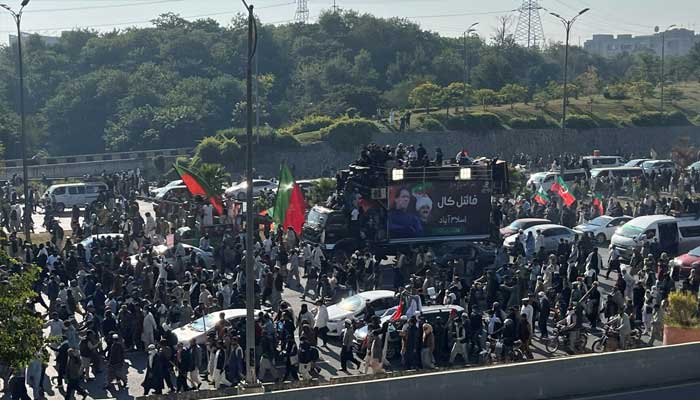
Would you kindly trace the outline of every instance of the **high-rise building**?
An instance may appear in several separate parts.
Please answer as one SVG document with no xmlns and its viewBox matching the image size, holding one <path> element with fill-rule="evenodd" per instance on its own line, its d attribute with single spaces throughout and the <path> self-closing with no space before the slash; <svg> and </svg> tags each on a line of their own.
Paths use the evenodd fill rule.
<svg viewBox="0 0 700 400">
<path fill-rule="evenodd" d="M 662 47 L 662 32 L 649 35 L 635 36 L 628 34 L 618 34 L 617 36 L 610 34 L 599 34 L 593 35 L 592 39 L 588 40 L 584 43 L 584 47 L 588 52 L 605 57 L 613 57 L 623 53 L 651 52 L 661 57 Z M 700 43 L 700 35 L 691 30 L 681 28 L 669 30 L 665 34 L 665 57 L 677 57 L 687 55 L 695 43 Z"/>
</svg>

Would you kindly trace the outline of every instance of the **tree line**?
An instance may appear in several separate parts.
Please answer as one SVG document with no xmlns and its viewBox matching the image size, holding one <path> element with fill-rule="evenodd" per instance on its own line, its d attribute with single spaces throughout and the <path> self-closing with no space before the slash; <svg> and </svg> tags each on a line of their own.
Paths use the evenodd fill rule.
<svg viewBox="0 0 700 400">
<path fill-rule="evenodd" d="M 87 30 L 65 31 L 56 45 L 49 45 L 34 35 L 24 41 L 27 96 L 29 155 L 55 155 L 190 146 L 223 130 L 239 128 L 245 125 L 246 19 L 240 14 L 224 27 L 212 19 L 188 21 L 174 14 L 164 14 L 153 21 L 153 27 L 124 29 L 103 33 Z M 562 75 L 563 46 L 557 43 L 540 50 L 518 47 L 509 36 L 497 34 L 490 38 L 469 37 L 465 44 L 461 39 L 446 37 L 421 29 L 418 24 L 399 18 L 385 19 L 352 11 L 324 12 L 314 24 L 259 25 L 258 98 L 255 105 L 262 124 L 274 128 L 284 128 L 308 115 L 341 116 L 350 110 L 365 118 L 376 114 L 378 110 L 401 109 L 414 105 L 424 107 L 432 89 L 416 89 L 427 82 L 447 90 L 436 99 L 438 105 L 463 106 L 456 100 L 472 92 L 473 102 L 487 106 L 494 96 L 504 102 L 535 101 L 543 95 L 551 96 Z M 659 59 L 651 54 L 624 55 L 605 60 L 574 46 L 570 51 L 571 74 L 575 77 L 594 72 L 601 88 L 613 88 L 622 82 L 646 82 L 655 86 L 659 81 Z M 16 46 L 0 47 L 0 142 L 6 145 L 6 158 L 19 157 Z M 667 60 L 667 79 L 679 82 L 700 77 L 700 44 L 686 57 Z M 467 64 L 469 79 L 465 82 Z"/>
</svg>

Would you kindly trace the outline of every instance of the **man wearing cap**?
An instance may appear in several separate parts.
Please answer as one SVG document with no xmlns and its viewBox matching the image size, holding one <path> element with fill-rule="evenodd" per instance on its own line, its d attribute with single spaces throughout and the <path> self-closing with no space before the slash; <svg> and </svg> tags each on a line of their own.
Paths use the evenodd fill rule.
<svg viewBox="0 0 700 400">
<path fill-rule="evenodd" d="M 127 385 L 127 379 L 125 371 L 125 359 L 124 355 L 125 351 L 124 346 L 118 334 L 114 333 L 111 337 L 111 346 L 108 351 L 108 360 L 106 384 L 104 388 L 108 389 L 112 386 L 112 382 L 116 379 L 118 384 L 119 382 L 124 389 Z"/>
<path fill-rule="evenodd" d="M 467 342 L 468 344 L 467 332 L 469 325 L 469 316 L 467 313 L 463 313 L 460 318 L 454 318 L 451 329 L 453 337 L 453 344 L 450 355 L 449 363 L 453 364 L 457 356 L 460 354 L 464 362 L 468 361 Z"/>
</svg>

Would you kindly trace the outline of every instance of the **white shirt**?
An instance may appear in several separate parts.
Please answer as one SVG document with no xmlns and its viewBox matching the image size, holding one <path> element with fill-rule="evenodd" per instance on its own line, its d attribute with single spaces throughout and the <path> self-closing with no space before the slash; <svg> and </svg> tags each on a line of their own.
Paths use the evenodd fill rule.
<svg viewBox="0 0 700 400">
<path fill-rule="evenodd" d="M 328 311 L 326 306 L 322 304 L 317 308 L 314 323 L 315 321 L 315 327 L 319 328 L 323 328 L 327 327 L 327 326 L 329 319 Z"/>
<path fill-rule="evenodd" d="M 357 221 L 359 217 L 359 211 L 357 208 L 353 208 L 353 209 L 351 212 L 351 220 L 353 221 Z"/>
<path fill-rule="evenodd" d="M 526 314 L 528 322 L 531 328 L 533 327 L 533 320 L 534 310 L 532 306 L 533 305 L 528 304 L 521 307 L 520 314 Z"/>
</svg>

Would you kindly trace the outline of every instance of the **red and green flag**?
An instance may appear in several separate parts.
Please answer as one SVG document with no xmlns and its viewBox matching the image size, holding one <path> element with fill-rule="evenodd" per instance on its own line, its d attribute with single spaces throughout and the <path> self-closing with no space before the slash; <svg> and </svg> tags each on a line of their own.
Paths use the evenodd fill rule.
<svg viewBox="0 0 700 400">
<path fill-rule="evenodd" d="M 550 201 L 550 199 L 547 193 L 541 185 L 538 190 L 535 194 L 534 197 L 534 201 L 542 205 L 547 205 Z"/>
<path fill-rule="evenodd" d="M 567 207 L 570 207 L 577 199 L 570 193 L 568 185 L 564 181 L 561 176 L 558 176 L 555 182 L 551 185 L 551 190 L 562 198 Z"/>
<path fill-rule="evenodd" d="M 200 196 L 207 199 L 213 207 L 216 214 L 219 215 L 223 215 L 224 209 L 220 194 L 212 189 L 206 181 L 193 171 L 177 163 L 174 164 L 174 168 L 181 178 L 191 194 L 194 196 Z"/>
<path fill-rule="evenodd" d="M 273 220 L 280 226 L 286 229 L 290 227 L 300 236 L 302 228 L 304 223 L 305 211 L 305 201 L 301 189 L 294 179 L 291 172 L 286 164 L 283 164 L 281 168 L 277 193 L 272 215 Z"/>
<path fill-rule="evenodd" d="M 595 192 L 592 192 L 592 199 L 593 197 L 592 204 L 596 207 L 597 207 L 600 213 L 600 215 L 604 215 L 605 213 L 603 199 L 603 197 L 599 194 Z"/>
</svg>

